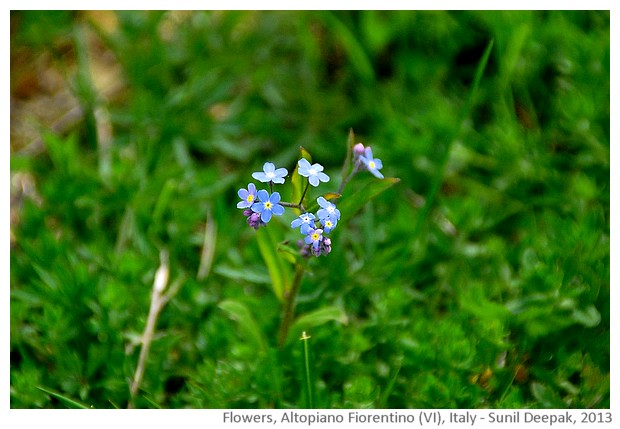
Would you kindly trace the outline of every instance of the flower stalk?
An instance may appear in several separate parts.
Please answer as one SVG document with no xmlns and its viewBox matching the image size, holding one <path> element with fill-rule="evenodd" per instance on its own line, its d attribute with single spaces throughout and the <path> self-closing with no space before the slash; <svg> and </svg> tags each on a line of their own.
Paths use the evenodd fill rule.
<svg viewBox="0 0 620 429">
<path fill-rule="evenodd" d="M 281 323 L 278 332 L 278 344 L 281 349 L 284 347 L 293 320 L 295 304 L 296 299 L 304 272 L 303 266 L 297 265 L 294 278 L 290 289 L 284 292 L 284 303 Z"/>
</svg>

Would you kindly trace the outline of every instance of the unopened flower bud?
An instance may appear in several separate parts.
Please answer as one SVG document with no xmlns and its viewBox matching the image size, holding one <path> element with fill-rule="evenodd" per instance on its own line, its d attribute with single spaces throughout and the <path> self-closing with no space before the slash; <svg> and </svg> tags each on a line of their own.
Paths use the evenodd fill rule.
<svg viewBox="0 0 620 429">
<path fill-rule="evenodd" d="M 247 222 L 249 226 L 255 229 L 257 229 L 263 224 L 261 221 L 260 217 L 260 213 L 256 213 L 254 212 L 247 218 Z"/>
<path fill-rule="evenodd" d="M 365 148 L 363 144 L 362 143 L 358 143 L 354 145 L 353 150 L 355 156 L 363 155 L 364 153 Z"/>
</svg>

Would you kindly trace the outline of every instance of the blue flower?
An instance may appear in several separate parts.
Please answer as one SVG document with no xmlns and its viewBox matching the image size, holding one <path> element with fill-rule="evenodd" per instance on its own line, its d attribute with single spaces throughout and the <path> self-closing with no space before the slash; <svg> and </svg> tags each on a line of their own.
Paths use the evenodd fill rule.
<svg viewBox="0 0 620 429">
<path fill-rule="evenodd" d="M 298 161 L 298 173 L 302 176 L 307 177 L 311 185 L 315 187 L 319 185 L 319 181 L 322 182 L 327 182 L 330 180 L 329 176 L 324 173 L 323 172 L 324 167 L 317 163 L 310 165 L 309 161 L 303 158 Z"/>
<path fill-rule="evenodd" d="M 312 245 L 313 249 L 319 249 L 320 244 L 323 239 L 322 232 L 323 234 L 323 229 L 311 229 L 313 228 L 309 229 L 306 236 L 304 240 L 306 244 L 310 244 Z"/>
<path fill-rule="evenodd" d="M 238 190 L 238 196 L 243 200 L 237 203 L 237 208 L 250 208 L 254 204 L 257 195 L 257 191 L 256 187 L 253 183 L 249 183 L 247 190 L 242 188 Z"/>
<path fill-rule="evenodd" d="M 382 167 L 382 161 L 377 158 L 373 158 L 372 151 L 370 147 L 365 147 L 364 155 L 360 155 L 359 158 L 364 165 L 372 174 L 378 178 L 382 179 L 385 177 L 379 171 Z"/>
<path fill-rule="evenodd" d="M 320 221 L 323 222 L 324 220 L 329 218 L 335 225 L 340 218 L 340 212 L 335 205 L 329 202 L 323 197 L 319 197 L 317 200 L 318 204 L 323 208 L 318 210 L 317 214 Z"/>
<path fill-rule="evenodd" d="M 291 223 L 291 227 L 294 228 L 300 227 L 300 232 L 303 234 L 307 234 L 308 230 L 311 229 L 314 224 L 315 216 L 311 213 L 305 213 L 294 219 Z"/>
<path fill-rule="evenodd" d="M 279 192 L 273 192 L 270 196 L 266 190 L 260 190 L 257 195 L 258 195 L 259 202 L 254 203 L 251 208 L 255 212 L 260 214 L 261 221 L 266 223 L 270 221 L 272 214 L 277 215 L 282 215 L 285 211 L 283 206 L 279 204 L 281 198 Z"/>
<path fill-rule="evenodd" d="M 259 181 L 264 183 L 271 182 L 279 184 L 284 184 L 284 178 L 288 173 L 287 168 L 280 168 L 276 169 L 274 163 L 266 162 L 263 166 L 263 172 L 253 172 L 252 177 Z"/>
<path fill-rule="evenodd" d="M 326 218 L 320 220 L 322 225 L 323 225 L 324 231 L 325 233 L 329 233 L 335 228 L 337 224 L 337 220 L 333 217 L 324 217 Z"/>
</svg>

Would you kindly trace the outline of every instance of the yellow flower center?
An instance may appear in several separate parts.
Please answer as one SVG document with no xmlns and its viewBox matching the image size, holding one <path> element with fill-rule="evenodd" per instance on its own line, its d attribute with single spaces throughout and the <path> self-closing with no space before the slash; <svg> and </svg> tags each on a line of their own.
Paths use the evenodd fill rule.
<svg viewBox="0 0 620 429">
<path fill-rule="evenodd" d="M 272 203 L 270 202 L 265 202 L 264 204 L 264 208 L 267 209 L 271 209 L 272 207 Z"/>
<path fill-rule="evenodd" d="M 253 202 L 254 198 L 254 195 L 250 194 L 247 197 L 247 202 L 251 202 L 249 203 Z"/>
<path fill-rule="evenodd" d="M 372 169 L 374 169 L 376 164 L 375 163 L 374 161 L 370 161 L 369 163 L 369 167 Z"/>
<path fill-rule="evenodd" d="M 331 228 L 332 224 L 332 222 L 328 220 L 327 222 L 326 220 L 325 226 L 329 228 Z"/>
<path fill-rule="evenodd" d="M 317 233 L 313 233 L 312 236 L 313 241 L 317 241 L 319 238 L 319 234 Z"/>
</svg>

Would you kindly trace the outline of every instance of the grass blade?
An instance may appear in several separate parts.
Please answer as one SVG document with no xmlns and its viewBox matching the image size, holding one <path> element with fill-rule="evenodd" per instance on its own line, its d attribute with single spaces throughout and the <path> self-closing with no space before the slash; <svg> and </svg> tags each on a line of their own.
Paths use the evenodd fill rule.
<svg viewBox="0 0 620 429">
<path fill-rule="evenodd" d="M 80 402 L 70 398 L 57 392 L 50 390 L 41 386 L 36 386 L 36 388 L 46 393 L 64 403 L 68 407 L 74 409 L 90 409 L 92 408 Z"/>
<path fill-rule="evenodd" d="M 414 229 L 413 236 L 416 240 L 426 220 L 443 181 L 443 179 L 453 143 L 460 132 L 465 119 L 470 115 L 480 84 L 484 71 L 485 70 L 494 44 L 494 40 L 490 40 L 477 66 L 471 89 L 458 121 L 447 142 L 446 146 L 439 163 L 439 167 L 433 179 L 426 198 L 426 203 L 422 209 L 418 217 Z"/>
</svg>

